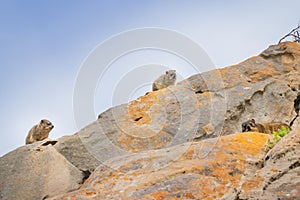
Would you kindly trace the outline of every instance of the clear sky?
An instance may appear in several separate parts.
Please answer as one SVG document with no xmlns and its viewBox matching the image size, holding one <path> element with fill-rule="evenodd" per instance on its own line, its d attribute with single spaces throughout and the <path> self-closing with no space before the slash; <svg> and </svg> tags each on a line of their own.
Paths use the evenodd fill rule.
<svg viewBox="0 0 300 200">
<path fill-rule="evenodd" d="M 1 113 L 0 118 L 0 156 L 24 144 L 25 137 L 32 126 L 44 118 L 50 119 L 55 126 L 49 137 L 54 139 L 76 133 L 78 129 L 74 121 L 73 104 L 73 91 L 77 75 L 83 62 L 95 47 L 110 37 L 119 33 L 133 29 L 147 27 L 156 27 L 173 30 L 185 35 L 199 44 L 206 52 L 217 68 L 239 63 L 249 57 L 259 53 L 270 45 L 277 43 L 279 39 L 296 26 L 300 18 L 300 0 L 262 1 L 257 0 L 241 1 L 221 1 L 214 0 L 210 1 L 192 0 L 187 1 L 165 0 L 138 1 L 128 0 L 87 1 L 83 0 L 0 0 L 0 89 L 1 93 L 0 106 Z M 171 65 L 179 71 L 181 61 L 177 60 L 178 66 L 172 64 L 177 58 L 161 55 L 163 65 Z M 107 103 L 95 103 L 95 116 L 109 107 Z M 105 80 L 98 88 L 104 85 L 116 84 Z M 95 92 L 96 102 L 101 102 L 101 96 Z M 182 74 L 184 79 L 193 73 L 191 71 Z M 132 56 L 133 60 L 139 56 Z M 104 90 L 101 95 L 106 95 Z M 127 65 L 131 62 L 127 60 Z"/>
</svg>

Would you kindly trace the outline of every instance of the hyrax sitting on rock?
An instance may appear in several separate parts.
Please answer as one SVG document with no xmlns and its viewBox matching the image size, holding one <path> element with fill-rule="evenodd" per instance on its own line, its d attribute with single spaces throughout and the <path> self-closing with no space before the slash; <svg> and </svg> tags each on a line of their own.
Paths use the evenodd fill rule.
<svg viewBox="0 0 300 200">
<path fill-rule="evenodd" d="M 278 131 L 282 129 L 281 128 L 282 126 L 289 130 L 291 130 L 291 127 L 288 125 L 284 123 L 277 122 L 271 123 L 265 123 L 263 124 L 255 123 L 255 121 L 256 120 L 252 119 L 247 121 L 243 123 L 242 124 L 242 132 L 250 132 L 248 131 L 258 132 L 262 133 L 273 134 L 274 131 Z"/>
<path fill-rule="evenodd" d="M 35 142 L 44 140 L 44 139 L 48 138 L 49 134 L 49 133 L 54 127 L 50 121 L 45 119 L 42 119 L 39 124 L 36 125 L 32 127 L 28 134 L 26 138 L 26 144 L 30 144 Z"/>
<path fill-rule="evenodd" d="M 176 70 L 169 70 L 165 72 L 166 73 L 162 75 L 157 79 L 155 80 L 152 86 L 152 91 L 156 91 L 161 89 L 164 88 L 165 88 L 171 85 L 174 85 L 176 81 Z"/>
</svg>

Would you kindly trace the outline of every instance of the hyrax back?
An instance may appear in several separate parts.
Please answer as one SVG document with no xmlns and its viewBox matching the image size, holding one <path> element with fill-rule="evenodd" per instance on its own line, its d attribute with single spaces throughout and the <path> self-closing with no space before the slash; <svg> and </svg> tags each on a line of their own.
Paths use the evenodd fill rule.
<svg viewBox="0 0 300 200">
<path fill-rule="evenodd" d="M 262 124 L 256 123 L 254 119 L 252 119 L 247 121 L 242 124 L 242 132 L 246 132 L 250 131 L 263 133 L 272 134 L 273 134 L 274 131 L 280 131 L 282 126 L 286 128 L 287 129 L 291 130 L 291 127 L 288 125 L 284 123 L 277 122 L 271 123 L 266 123 Z"/>
<path fill-rule="evenodd" d="M 158 79 L 155 80 L 152 86 L 152 91 L 156 91 L 161 89 L 164 88 L 165 88 L 171 85 L 174 85 L 176 81 L 176 70 L 167 70 L 165 74 L 161 75 Z"/>
<path fill-rule="evenodd" d="M 54 127 L 50 121 L 45 119 L 44 119 L 40 121 L 40 123 L 32 127 L 28 134 L 26 138 L 26 144 L 29 144 L 46 139 L 49 135 L 49 133 Z"/>
</svg>

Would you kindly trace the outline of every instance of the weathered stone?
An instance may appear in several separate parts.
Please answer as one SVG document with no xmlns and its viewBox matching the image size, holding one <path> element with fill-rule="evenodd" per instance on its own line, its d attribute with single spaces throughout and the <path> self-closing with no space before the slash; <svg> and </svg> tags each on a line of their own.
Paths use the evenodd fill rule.
<svg viewBox="0 0 300 200">
<path fill-rule="evenodd" d="M 116 146 L 121 146 L 126 142 L 132 140 L 138 144 L 142 144 L 139 147 L 133 146 L 120 147 L 126 151 L 137 151 L 149 149 L 160 148 L 177 144 L 170 142 L 174 136 L 178 136 L 181 142 L 210 137 L 215 137 L 222 134 L 230 134 L 241 130 L 240 124 L 245 121 L 252 118 L 261 123 L 268 122 L 284 122 L 289 124 L 296 118 L 297 113 L 294 107 L 295 100 L 299 98 L 300 72 L 300 45 L 288 42 L 273 46 L 268 49 L 258 56 L 253 57 L 237 65 L 214 70 L 193 76 L 187 79 L 175 86 L 157 92 L 153 92 L 130 103 L 127 108 L 124 104 L 122 113 L 117 112 L 114 108 L 110 110 L 113 114 L 114 118 L 111 122 L 117 124 L 116 129 L 107 128 L 104 132 L 115 132 L 110 137 Z M 150 145 L 146 140 L 136 141 L 141 137 L 144 139 L 145 135 L 152 135 Z M 185 131 L 186 137 L 181 137 L 180 127 L 190 127 Z M 158 139 L 156 146 L 153 145 L 153 139 Z M 210 126 L 209 134 L 202 127 L 206 128 Z M 119 138 L 126 138 L 125 142 Z M 287 61 L 287 57 L 292 59 Z M 100 118 L 99 121 L 106 120 Z M 170 135 L 165 135 L 166 131 Z M 140 133 L 144 134 L 140 137 Z"/>
<path fill-rule="evenodd" d="M 76 167 L 81 170 L 84 171 L 92 171 L 102 163 L 98 160 L 88 151 L 78 135 L 79 134 L 75 134 L 71 136 L 65 136 L 58 139 L 56 144 L 54 146 L 55 149 L 64 156 L 70 162 Z"/>
<path fill-rule="evenodd" d="M 36 198 L 48 197 L 75 189 L 79 186 L 82 174 L 79 170 L 84 172 L 84 179 L 94 170 L 90 177 L 79 190 L 55 197 L 57 199 L 85 199 L 89 198 L 104 199 L 174 199 L 178 198 L 189 199 L 294 199 L 299 197 L 299 130 L 300 120 L 299 115 L 300 105 L 300 45 L 296 43 L 287 42 L 271 46 L 260 54 L 236 65 L 195 75 L 173 86 L 150 93 L 129 103 L 112 108 L 99 115 L 98 119 L 74 135 L 62 137 L 55 142 L 38 143 L 18 149 L 0 159 L 0 198 L 18 198 L 22 195 Z M 264 157 L 267 149 L 264 145 L 269 135 L 254 133 L 233 134 L 241 130 L 241 123 L 253 118 L 259 123 L 282 122 L 292 125 L 293 132 L 279 143 Z M 37 185 L 42 186 L 33 191 L 32 187 Z M 52 177 L 57 180 L 54 185 Z M 41 144 L 41 148 L 33 148 Z"/>
<path fill-rule="evenodd" d="M 61 138 L 55 146 L 70 162 L 80 169 L 93 171 L 97 165 L 117 156 L 124 156 L 133 152 L 164 148 L 190 141 L 195 141 L 241 131 L 241 124 L 249 119 L 254 118 L 258 123 L 277 122 L 293 123 L 295 128 L 300 122 L 298 117 L 300 97 L 300 67 L 299 44 L 287 42 L 279 45 L 272 46 L 261 54 L 248 59 L 240 64 L 195 75 L 173 86 L 158 91 L 152 92 L 133 101 L 110 109 L 99 116 L 97 121 L 87 126 L 75 135 Z"/>
<path fill-rule="evenodd" d="M 204 140 L 201 142 L 185 143 L 172 147 L 159 150 L 154 150 L 122 157 L 112 159 L 105 162 L 104 166 L 98 167 L 91 176 L 79 190 L 53 198 L 54 199 L 87 199 L 91 198 L 98 199 L 172 199 L 176 198 L 181 199 L 219 199 L 233 197 L 237 196 L 237 190 L 242 182 L 244 177 L 251 167 L 257 169 L 256 163 L 264 158 L 265 150 L 264 146 L 268 139 L 268 135 L 257 133 L 240 133 L 240 134 L 224 136 L 217 138 Z"/>
<path fill-rule="evenodd" d="M 273 149 L 271 149 L 265 157 L 265 161 L 263 167 L 248 177 L 248 180 L 243 183 L 239 199 L 300 199 L 300 129 L 298 129 L 293 131 L 286 136 L 275 145 Z"/>
<path fill-rule="evenodd" d="M 47 140 L 46 140 L 21 147 L 11 152 L 0 158 L 0 200 L 23 200 L 42 199 L 74 190 L 79 188 L 82 182 L 83 177 L 82 172 L 68 162 L 62 155 L 57 152 Z"/>
</svg>

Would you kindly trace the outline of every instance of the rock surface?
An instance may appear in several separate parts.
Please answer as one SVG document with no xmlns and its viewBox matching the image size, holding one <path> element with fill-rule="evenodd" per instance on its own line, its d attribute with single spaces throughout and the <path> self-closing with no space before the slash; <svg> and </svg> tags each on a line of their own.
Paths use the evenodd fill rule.
<svg viewBox="0 0 300 200">
<path fill-rule="evenodd" d="M 16 200 L 23 200 L 42 199 L 78 189 L 82 183 L 83 176 L 82 172 L 72 165 L 48 143 L 47 146 L 47 141 L 38 142 L 21 147 L 7 154 L 0 159 L 0 164 L 1 168 L 0 173 L 0 199 L 7 200 L 15 199 Z"/>
<path fill-rule="evenodd" d="M 242 186 L 241 194 L 239 196 L 240 199 L 256 199 L 259 197 L 262 199 L 300 199 L 300 129 L 298 129 L 293 131 L 286 136 L 272 149 L 268 153 L 265 157 L 265 159 L 263 167 L 253 174 L 250 177 Z"/>
<path fill-rule="evenodd" d="M 79 190 L 53 199 L 88 199 L 92 198 L 97 199 L 199 199 L 218 199 L 227 198 L 234 199 L 237 195 L 238 190 L 244 177 L 248 173 L 248 169 L 258 169 L 256 163 L 263 159 L 265 154 L 265 150 L 264 146 L 268 139 L 268 135 L 257 133 L 243 133 L 239 134 L 234 134 L 217 138 L 205 140 L 201 142 L 185 143 L 177 146 L 135 154 L 119 158 L 112 159 L 104 163 L 105 167 L 102 166 L 96 169 L 92 175 Z"/>
<path fill-rule="evenodd" d="M 299 116 L 300 92 L 300 44 L 289 42 L 271 46 L 260 54 L 236 65 L 195 75 L 173 86 L 147 94 L 132 102 L 115 107 L 99 115 L 97 120 L 73 135 L 63 137 L 52 143 L 45 141 L 22 147 L 0 158 L 0 199 L 39 199 L 56 196 L 54 199 L 142 199 L 300 199 L 299 190 L 299 136 L 300 120 Z M 283 122 L 291 125 L 294 131 L 280 142 L 268 153 L 265 144 L 270 136 L 258 133 L 236 133 L 241 131 L 241 123 L 253 117 L 258 123 Z M 80 188 L 81 182 L 88 178 Z"/>
<path fill-rule="evenodd" d="M 80 145 L 69 146 L 68 152 L 57 149 L 77 167 L 79 163 L 70 158 L 71 152 L 82 152 L 82 143 L 86 149 L 86 154 L 77 154 L 78 160 L 86 160 L 88 153 L 96 159 L 86 167 L 93 170 L 99 161 L 104 162 L 109 159 L 118 156 L 125 156 L 133 152 L 164 148 L 187 142 L 201 140 L 241 131 L 241 124 L 249 119 L 254 118 L 258 123 L 281 122 L 292 124 L 294 128 L 300 123 L 297 117 L 299 112 L 300 92 L 300 44 L 288 42 L 270 47 L 259 55 L 250 58 L 240 64 L 195 75 L 174 86 L 147 94 L 132 102 L 115 107 L 99 115 L 98 120 L 85 128 L 73 136 L 59 140 L 59 143 L 69 143 L 80 138 Z"/>
<path fill-rule="evenodd" d="M 92 171 L 102 163 L 94 157 L 90 152 L 88 152 L 86 148 L 82 142 L 78 134 L 75 134 L 71 136 L 65 136 L 59 139 L 59 140 L 54 146 L 55 149 L 60 153 L 65 156 L 65 158 L 69 160 L 74 166 L 83 171 Z"/>
</svg>

